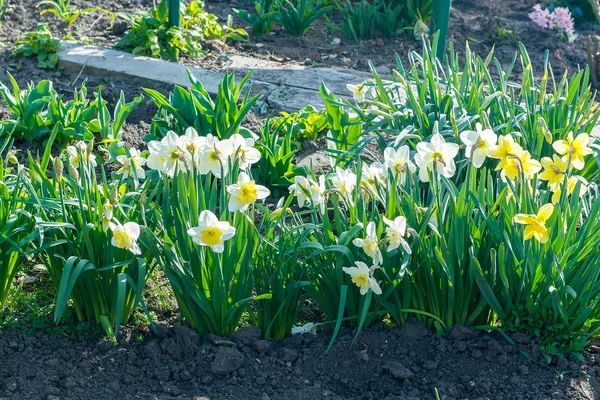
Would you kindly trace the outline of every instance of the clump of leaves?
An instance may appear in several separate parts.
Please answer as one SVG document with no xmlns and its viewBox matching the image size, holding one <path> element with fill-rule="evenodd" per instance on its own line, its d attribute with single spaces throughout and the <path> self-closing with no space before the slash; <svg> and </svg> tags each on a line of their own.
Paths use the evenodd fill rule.
<svg viewBox="0 0 600 400">
<path fill-rule="evenodd" d="M 39 13 L 42 15 L 48 13 L 54 14 L 67 24 L 69 29 L 77 19 L 82 15 L 94 12 L 99 12 L 110 13 L 109 11 L 99 7 L 93 7 L 82 9 L 77 8 L 69 5 L 70 0 L 44 0 L 37 3 L 36 7 L 47 6 L 47 7 Z"/>
<path fill-rule="evenodd" d="M 316 140 L 319 134 L 328 127 L 326 114 L 324 110 L 319 111 L 310 104 L 298 112 L 291 114 L 285 112 L 281 112 L 282 116 L 273 122 L 273 126 L 278 127 L 281 125 L 285 125 L 287 130 L 291 131 L 293 139 L 300 141 L 309 140 Z"/>
<path fill-rule="evenodd" d="M 360 43 L 362 39 L 369 39 L 373 38 L 376 19 L 377 9 L 376 5 L 372 4 L 365 0 L 363 0 L 354 7 L 350 1 L 346 2 L 344 7 L 340 10 L 342 15 L 344 31 L 358 43 Z"/>
<path fill-rule="evenodd" d="M 224 27 L 219 24 L 215 15 L 207 13 L 202 2 L 194 1 L 182 8 L 181 27 L 168 27 L 168 2 L 163 0 L 158 6 L 147 12 L 138 12 L 130 18 L 132 27 L 118 43 L 117 47 L 130 51 L 134 54 L 156 57 L 171 60 L 178 60 L 181 53 L 188 54 L 193 57 L 198 57 L 202 52 L 202 40 L 214 38 L 226 40 L 240 40 L 247 37 L 247 33 L 242 29 L 234 29 L 231 25 L 231 19 L 228 19 L 228 24 Z"/>
<path fill-rule="evenodd" d="M 386 37 L 396 37 L 402 30 L 407 28 L 409 24 L 405 17 L 406 12 L 404 3 L 395 4 L 384 2 L 380 7 L 380 9 L 376 16 L 377 25 L 382 35 Z"/>
<path fill-rule="evenodd" d="M 8 0 L 0 0 L 0 22 L 5 19 L 4 18 L 8 7 Z"/>
<path fill-rule="evenodd" d="M 252 14 L 245 10 L 233 9 L 234 14 L 239 18 L 251 24 L 253 33 L 257 35 L 264 35 L 269 33 L 272 29 L 274 25 L 276 13 L 276 7 L 272 0 L 257 0 L 255 3 L 256 14 Z"/>
<path fill-rule="evenodd" d="M 37 67 L 44 69 L 56 69 L 58 62 L 58 57 L 57 52 L 60 47 L 60 41 L 51 34 L 48 24 L 37 24 L 36 31 L 24 33 L 16 42 L 16 48 L 12 55 L 14 56 L 37 57 L 38 62 Z"/>
<path fill-rule="evenodd" d="M 333 6 L 326 6 L 325 1 L 321 0 L 296 0 L 295 4 L 288 0 L 277 0 L 277 4 L 278 10 L 275 16 L 276 20 L 290 33 L 296 36 L 303 36 L 309 29 L 311 24 L 318 19 L 322 17 L 332 10 Z"/>
</svg>

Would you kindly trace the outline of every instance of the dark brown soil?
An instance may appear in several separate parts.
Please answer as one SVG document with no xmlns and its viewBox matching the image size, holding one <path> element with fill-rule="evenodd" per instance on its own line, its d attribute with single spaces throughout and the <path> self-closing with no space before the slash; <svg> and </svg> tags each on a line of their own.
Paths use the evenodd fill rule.
<svg viewBox="0 0 600 400">
<path fill-rule="evenodd" d="M 0 398 L 13 399 L 203 399 L 297 399 L 373 399 L 400 400 L 435 399 L 436 389 L 441 399 L 592 399 L 596 394 L 596 381 L 600 368 L 594 365 L 598 355 L 587 352 L 588 365 L 561 360 L 557 365 L 545 366 L 536 354 L 538 347 L 516 334 L 517 346 L 510 345 L 500 335 L 486 334 L 458 327 L 444 337 L 431 334 L 421 323 L 409 322 L 401 328 L 388 331 L 377 327 L 364 332 L 355 344 L 351 344 L 354 332 L 344 331 L 330 351 L 326 352 L 329 336 L 325 334 L 295 336 L 276 343 L 260 340 L 257 328 L 242 328 L 229 340 L 212 336 L 200 336 L 184 326 L 158 327 L 158 335 L 144 337 L 143 343 L 136 343 L 130 334 L 124 335 L 119 346 L 108 342 L 73 341 L 64 337 L 24 336 L 16 331 L 0 333 Z"/>
</svg>

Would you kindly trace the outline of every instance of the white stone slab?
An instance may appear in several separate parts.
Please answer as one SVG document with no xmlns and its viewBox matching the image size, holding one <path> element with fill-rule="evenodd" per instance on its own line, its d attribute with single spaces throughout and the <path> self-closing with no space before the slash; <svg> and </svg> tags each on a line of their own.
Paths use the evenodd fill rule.
<svg viewBox="0 0 600 400">
<path fill-rule="evenodd" d="M 231 61 L 220 71 L 211 71 L 147 57 L 138 56 L 112 49 L 103 48 L 96 46 L 64 42 L 58 54 L 61 66 L 68 70 L 110 78 L 118 77 L 136 81 L 142 85 L 147 81 L 190 87 L 186 70 L 190 70 L 210 94 L 217 94 L 218 85 L 227 70 L 238 72 L 238 79 L 249 71 L 254 71 L 250 80 L 253 93 L 264 93 L 264 100 L 272 107 L 293 112 L 309 104 L 319 108 L 323 108 L 323 102 L 318 91 L 321 82 L 325 82 L 329 89 L 338 95 L 349 96 L 346 83 L 361 83 L 365 78 L 365 74 L 339 71 L 331 69 L 315 69 L 295 64 L 286 64 L 240 56 L 231 56 Z"/>
</svg>

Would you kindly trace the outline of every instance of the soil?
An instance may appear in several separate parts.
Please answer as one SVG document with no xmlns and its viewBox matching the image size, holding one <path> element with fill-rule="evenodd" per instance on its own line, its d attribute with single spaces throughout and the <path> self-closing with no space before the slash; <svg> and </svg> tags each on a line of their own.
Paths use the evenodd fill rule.
<svg viewBox="0 0 600 400">
<path fill-rule="evenodd" d="M 274 342 L 261 340 L 259 329 L 252 327 L 242 328 L 229 340 L 209 335 L 204 337 L 184 326 L 157 326 L 157 335 L 146 335 L 140 344 L 130 332 L 123 335 L 118 346 L 103 340 L 95 342 L 75 341 L 62 337 L 24 336 L 17 331 L 0 332 L 0 398 L 13 399 L 172 399 L 330 399 L 434 399 L 436 391 L 441 399 L 595 399 L 600 368 L 594 364 L 600 355 L 586 351 L 587 364 L 582 364 L 561 359 L 557 365 L 545 366 L 539 356 L 536 345 L 519 335 L 512 336 L 519 344 L 512 346 L 499 335 L 483 333 L 457 326 L 445 337 L 432 334 L 421 323 L 410 321 L 400 329 L 386 330 L 380 325 L 363 332 L 354 345 L 352 330 L 344 330 L 330 351 L 326 352 L 329 336 L 325 334 L 305 334 Z"/>
<path fill-rule="evenodd" d="M 326 328 L 317 335 L 296 336 L 277 342 L 261 341 L 255 327 L 243 328 L 230 340 L 197 334 L 164 313 L 158 315 L 157 334 L 125 328 L 117 346 L 106 340 L 79 340 L 22 330 L 0 331 L 0 399 L 164 399 L 168 398 L 197 399 L 434 399 L 436 390 L 442 399 L 593 399 L 600 388 L 600 349 L 592 346 L 584 352 L 585 362 L 557 358 L 549 367 L 539 353 L 537 346 L 521 335 L 513 335 L 514 347 L 501 336 L 457 327 L 444 338 L 428 332 L 422 324 L 413 321 L 391 331 L 379 325 L 362 333 L 356 344 L 351 344 L 354 332 L 343 330 L 331 350 L 326 352 L 331 333 Z M 544 60 L 543 50 L 548 48 L 555 73 L 560 76 L 565 68 L 572 72 L 585 65 L 585 35 L 600 35 L 600 26 L 581 22 L 576 27 L 581 37 L 570 44 L 533 25 L 526 16 L 537 0 L 454 0 L 449 35 L 461 53 L 467 40 L 472 50 L 483 56 L 495 45 L 495 54 L 504 66 L 510 63 L 520 40 L 528 49 L 536 72 L 540 75 Z M 394 51 L 405 59 L 407 51 L 421 46 L 409 33 L 395 39 L 373 40 L 357 45 L 341 32 L 330 33 L 322 20 L 303 38 L 295 38 L 278 28 L 270 35 L 230 46 L 223 51 L 319 66 L 327 66 L 368 70 L 368 59 L 377 67 L 394 68 Z M 13 74 L 21 86 L 44 79 L 52 79 L 57 90 L 67 97 L 86 79 L 90 93 L 102 85 L 104 98 L 114 104 L 123 90 L 128 101 L 142 92 L 139 86 L 126 81 L 101 79 L 81 73 L 59 72 L 36 69 L 34 60 L 10 58 L 10 46 L 22 32 L 34 30 L 37 22 L 48 22 L 57 37 L 66 33 L 51 14 L 40 16 L 34 0 L 12 1 L 6 19 L 0 27 L 0 81 L 7 82 L 7 72 Z M 130 117 L 124 131 L 126 146 L 144 147 L 143 136 L 148 132 L 156 107 L 146 99 Z M 110 47 L 119 39 L 118 30 L 107 31 L 108 19 L 97 14 L 81 16 L 72 32 L 83 31 L 94 43 Z M 71 4 L 79 8 L 98 6 L 114 11 L 130 11 L 152 7 L 152 0 L 73 0 Z M 224 20 L 232 7 L 250 9 L 252 2 L 248 0 L 233 0 L 229 2 L 208 2 L 207 9 Z M 213 45 L 202 60 L 182 60 L 207 68 L 218 68 L 216 61 L 222 50 Z M 251 113 L 248 123 L 255 129 L 260 123 L 260 117 Z M 154 89 L 166 94 L 171 88 L 166 85 L 150 85 Z M 0 117 L 6 119 L 7 109 L 0 105 Z M 512 32 L 500 38 L 499 27 Z M 331 19 L 339 25 L 339 15 Z"/>
</svg>

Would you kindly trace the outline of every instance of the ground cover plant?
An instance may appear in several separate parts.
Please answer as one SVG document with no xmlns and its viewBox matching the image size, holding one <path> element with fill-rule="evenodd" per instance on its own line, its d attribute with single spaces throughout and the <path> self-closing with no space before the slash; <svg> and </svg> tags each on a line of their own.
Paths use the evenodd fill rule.
<svg viewBox="0 0 600 400">
<path fill-rule="evenodd" d="M 55 320 L 59 322 L 70 309 L 80 321 L 93 321 L 115 340 L 120 326 L 128 323 L 137 307 L 147 310 L 142 295 L 149 273 L 160 267 L 173 291 L 182 320 L 198 332 L 232 337 L 245 315 L 260 328 L 262 337 L 279 339 L 298 331 L 332 327 L 332 343 L 345 326 L 355 327 L 354 341 L 364 328 L 383 320 L 400 327 L 411 317 L 421 320 L 434 332 L 447 333 L 457 324 L 488 330 L 523 331 L 539 340 L 545 355 L 576 354 L 598 335 L 597 256 L 600 243 L 598 142 L 591 132 L 600 115 L 591 92 L 589 70 L 555 79 L 549 65 L 537 82 L 525 48 L 505 68 L 490 54 L 483 58 L 468 50 L 462 63 L 451 46 L 444 60 L 436 59 L 437 39 L 398 64 L 391 81 L 382 79 L 374 70 L 372 79 L 347 87 L 354 100 L 344 100 L 322 85 L 323 112 L 311 107 L 267 121 L 259 135 L 242 125 L 256 99 L 245 88 L 248 76 L 236 82 L 232 73 L 225 76 L 214 100 L 191 74 L 192 89 L 175 88 L 169 97 L 149 88 L 146 93 L 159 108 L 147 135 L 147 151 L 121 145 L 123 123 L 141 98 L 129 103 L 120 95 L 112 117 L 100 91 L 90 98 L 84 85 L 74 92 L 73 100 L 65 103 L 47 80 L 25 89 L 2 87 L 3 100 L 10 106 L 11 119 L 0 123 L 5 140 L 47 141 L 46 152 L 19 166 L 1 165 L 9 201 L 0 205 L 8 222 L 19 216 L 35 228 L 25 236 L 7 222 L 4 243 L 9 261 L 3 279 L 5 289 L 14 276 L 16 260 L 25 256 L 42 260 L 56 290 Z M 296 169 L 290 155 L 302 140 L 325 138 L 332 170 Z M 295 327 L 304 299 L 316 302 L 326 318 L 311 327 Z M 104 162 L 119 164 L 110 175 L 105 172 Z M 26 242 L 27 255 L 13 244 Z M 513 75 L 517 62 L 522 72 Z"/>
</svg>

